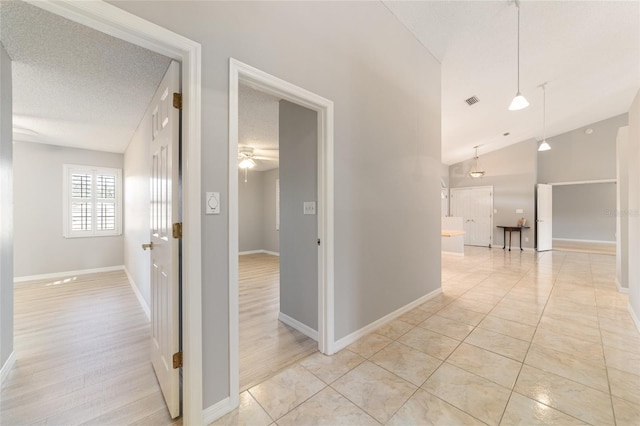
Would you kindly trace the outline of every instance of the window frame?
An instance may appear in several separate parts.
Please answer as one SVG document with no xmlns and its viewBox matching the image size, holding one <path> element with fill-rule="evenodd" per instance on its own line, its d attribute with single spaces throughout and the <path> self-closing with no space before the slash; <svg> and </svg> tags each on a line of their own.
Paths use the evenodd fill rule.
<svg viewBox="0 0 640 426">
<path fill-rule="evenodd" d="M 104 167 L 63 164 L 63 238 L 70 238 L 102 237 L 111 236 L 117 236 L 122 235 L 122 225 L 123 221 L 122 212 L 122 169 Z M 91 204 L 91 230 L 73 230 L 72 225 L 72 206 L 78 199 L 73 197 L 71 185 L 72 181 L 71 176 L 76 173 L 91 175 L 91 198 L 81 198 Z M 115 204 L 115 229 L 111 230 L 98 230 L 97 205 L 105 201 Z M 115 199 L 110 199 L 98 198 L 97 175 L 115 176 Z"/>
</svg>

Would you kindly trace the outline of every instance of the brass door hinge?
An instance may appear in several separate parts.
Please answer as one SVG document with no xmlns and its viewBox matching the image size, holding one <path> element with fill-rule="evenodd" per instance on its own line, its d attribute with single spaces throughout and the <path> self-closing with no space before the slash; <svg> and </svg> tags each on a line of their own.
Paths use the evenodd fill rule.
<svg viewBox="0 0 640 426">
<path fill-rule="evenodd" d="M 181 368 L 183 365 L 183 354 L 182 352 L 178 352 L 174 354 L 173 355 L 173 367 L 174 369 Z"/>
<path fill-rule="evenodd" d="M 183 109 L 182 108 L 182 94 L 180 93 L 173 93 L 173 107 L 179 110 Z"/>
<path fill-rule="evenodd" d="M 174 223 L 173 226 L 172 232 L 173 238 L 177 239 L 181 239 L 182 237 L 182 223 Z"/>
</svg>

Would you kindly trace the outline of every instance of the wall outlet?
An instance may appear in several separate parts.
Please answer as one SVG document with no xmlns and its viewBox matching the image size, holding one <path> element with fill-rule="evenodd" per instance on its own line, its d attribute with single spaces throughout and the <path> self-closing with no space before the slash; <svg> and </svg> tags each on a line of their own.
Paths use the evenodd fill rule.
<svg viewBox="0 0 640 426">
<path fill-rule="evenodd" d="M 517 209 L 515 210 L 516 214 L 523 214 L 524 212 L 524 210 L 522 209 Z"/>
<path fill-rule="evenodd" d="M 529 242 L 529 238 L 527 237 L 525 237 L 525 242 Z"/>
<path fill-rule="evenodd" d="M 494 214 L 497 214 L 498 213 L 498 209 L 494 209 Z"/>
<path fill-rule="evenodd" d="M 314 202 L 304 202 L 303 205 L 303 214 L 306 215 L 315 215 L 316 213 L 316 203 Z"/>
</svg>

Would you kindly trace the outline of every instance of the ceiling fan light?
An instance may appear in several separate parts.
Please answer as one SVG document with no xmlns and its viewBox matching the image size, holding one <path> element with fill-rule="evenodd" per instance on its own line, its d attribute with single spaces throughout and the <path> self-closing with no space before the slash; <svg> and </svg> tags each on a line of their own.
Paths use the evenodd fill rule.
<svg viewBox="0 0 640 426">
<path fill-rule="evenodd" d="M 543 140 L 538 149 L 538 151 L 547 151 L 551 149 L 551 147 L 547 142 L 546 140 Z"/>
<path fill-rule="evenodd" d="M 518 91 L 516 95 L 510 104 L 509 109 L 510 111 L 514 111 L 521 110 L 529 106 L 529 103 L 523 95 L 519 92 Z"/>
<path fill-rule="evenodd" d="M 242 169 L 250 169 L 256 166 L 256 164 L 254 160 L 250 158 L 245 158 L 241 160 L 238 166 Z"/>
</svg>

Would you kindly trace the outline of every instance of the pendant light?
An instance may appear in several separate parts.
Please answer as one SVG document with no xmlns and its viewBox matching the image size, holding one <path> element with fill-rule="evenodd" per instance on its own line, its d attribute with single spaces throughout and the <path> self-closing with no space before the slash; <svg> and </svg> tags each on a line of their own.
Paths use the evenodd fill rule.
<svg viewBox="0 0 640 426">
<path fill-rule="evenodd" d="M 551 149 L 550 145 L 547 143 L 546 138 L 546 84 L 548 83 L 545 83 L 541 85 L 543 92 L 543 140 L 538 149 L 538 151 L 546 151 Z"/>
<path fill-rule="evenodd" d="M 518 16 L 517 20 L 518 24 L 517 41 L 517 92 L 509 107 L 509 110 L 514 111 L 523 109 L 529 106 L 529 103 L 521 93 L 519 84 L 520 82 L 520 9 L 519 0 L 515 0 L 515 4 L 517 8 L 518 12 Z"/>
<path fill-rule="evenodd" d="M 481 169 L 480 165 L 479 164 L 478 149 L 479 145 L 474 147 L 475 151 L 475 154 L 474 158 L 475 162 L 473 167 L 472 168 L 468 173 L 469 176 L 474 179 L 483 177 L 485 173 L 485 171 Z"/>
</svg>

